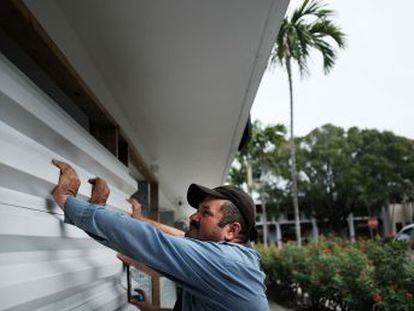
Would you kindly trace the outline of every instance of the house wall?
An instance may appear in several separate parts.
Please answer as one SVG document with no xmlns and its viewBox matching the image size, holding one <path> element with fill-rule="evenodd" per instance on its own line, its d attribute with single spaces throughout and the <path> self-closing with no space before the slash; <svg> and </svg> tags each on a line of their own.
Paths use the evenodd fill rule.
<svg viewBox="0 0 414 311">
<path fill-rule="evenodd" d="M 125 198 L 137 190 L 137 183 L 128 175 L 128 169 L 124 166 L 60 108 L 7 60 L 4 56 L 0 54 L 0 239 L 0 310 L 111 310 L 127 307 L 125 290 L 122 285 L 122 265 L 115 257 L 114 252 L 99 245 L 80 230 L 72 226 L 64 224 L 61 210 L 57 208 L 50 194 L 58 179 L 58 170 L 50 164 L 52 158 L 62 159 L 74 165 L 82 180 L 79 196 L 86 199 L 90 192 L 90 186 L 85 180 L 98 175 L 108 180 L 111 190 L 111 194 L 108 204 L 110 208 L 127 211 L 128 207 Z"/>
</svg>

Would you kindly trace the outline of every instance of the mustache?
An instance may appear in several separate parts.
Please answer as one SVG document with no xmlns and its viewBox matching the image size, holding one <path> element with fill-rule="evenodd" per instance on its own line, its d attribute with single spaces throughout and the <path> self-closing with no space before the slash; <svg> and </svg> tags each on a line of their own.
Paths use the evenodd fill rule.
<svg viewBox="0 0 414 311">
<path fill-rule="evenodd" d="M 190 221 L 190 225 L 189 223 L 190 227 L 190 230 L 192 228 L 199 229 L 199 223 L 194 221 Z"/>
</svg>

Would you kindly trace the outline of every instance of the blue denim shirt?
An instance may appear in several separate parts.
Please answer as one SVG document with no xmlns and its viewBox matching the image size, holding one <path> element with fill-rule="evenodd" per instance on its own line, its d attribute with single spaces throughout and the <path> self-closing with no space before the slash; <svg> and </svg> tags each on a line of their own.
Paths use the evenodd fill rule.
<svg viewBox="0 0 414 311">
<path fill-rule="evenodd" d="M 268 304 L 265 294 L 264 275 L 259 266 L 259 254 L 254 250 L 238 244 L 222 242 L 218 243 L 201 241 L 189 238 L 177 237 L 166 234 L 146 223 L 132 218 L 126 214 L 117 212 L 71 197 L 66 201 L 64 211 L 66 223 L 73 224 L 86 232 L 100 243 L 115 250 L 144 263 L 169 278 L 183 288 L 182 310 L 232 310 L 236 311 L 269 310 Z"/>
</svg>

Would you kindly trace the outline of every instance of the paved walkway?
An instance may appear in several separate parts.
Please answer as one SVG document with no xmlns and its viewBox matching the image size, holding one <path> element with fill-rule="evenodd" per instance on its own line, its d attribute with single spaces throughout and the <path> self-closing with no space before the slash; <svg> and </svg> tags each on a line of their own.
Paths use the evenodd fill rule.
<svg viewBox="0 0 414 311">
<path fill-rule="evenodd" d="M 276 302 L 269 301 L 270 311 L 294 311 L 291 309 L 289 309 L 281 306 L 275 303 Z"/>
</svg>

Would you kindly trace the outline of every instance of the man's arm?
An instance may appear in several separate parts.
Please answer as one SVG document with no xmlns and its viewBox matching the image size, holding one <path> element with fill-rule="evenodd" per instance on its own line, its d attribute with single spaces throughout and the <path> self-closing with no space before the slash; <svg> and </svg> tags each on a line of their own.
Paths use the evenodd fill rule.
<svg viewBox="0 0 414 311">
<path fill-rule="evenodd" d="M 194 294 L 206 298 L 214 299 L 221 294 L 224 279 L 218 276 L 226 275 L 227 271 L 226 267 L 222 265 L 222 255 L 216 243 L 201 242 L 196 240 L 173 236 L 164 233 L 148 224 L 130 217 L 122 213 L 115 212 L 97 205 L 92 204 L 69 196 L 64 205 L 65 222 L 70 223 L 85 231 L 100 243 L 147 265 L 188 289 Z"/>
<path fill-rule="evenodd" d="M 184 232 L 173 227 L 165 225 L 142 216 L 142 206 L 136 199 L 132 198 L 127 200 L 131 205 L 132 209 L 131 217 L 138 220 L 145 222 L 151 225 L 161 231 L 167 234 L 174 236 L 182 237 L 184 236 Z M 146 273 L 151 276 L 159 276 L 159 273 L 150 268 L 141 262 L 135 260 L 118 252 L 117 256 L 121 261 L 130 266 L 133 266 L 138 269 Z"/>
<path fill-rule="evenodd" d="M 75 170 L 71 166 L 64 162 L 54 159 L 53 158 L 52 163 L 61 170 L 58 184 L 53 191 L 53 194 L 56 202 L 63 210 L 66 200 L 71 196 L 76 196 L 77 193 L 80 186 L 80 180 Z M 175 236 L 184 237 L 185 233 L 182 231 L 173 227 L 166 225 L 142 216 L 142 206 L 136 199 L 132 198 L 127 201 L 131 203 L 132 208 L 132 212 L 131 216 L 136 219 L 147 223 L 151 225 L 165 233 Z M 92 185 L 92 190 L 91 197 L 89 202 L 98 205 L 105 206 L 110 192 L 108 187 L 106 181 L 98 177 L 87 181 Z"/>
<path fill-rule="evenodd" d="M 60 169 L 60 173 L 58 185 L 53 189 L 53 195 L 57 204 L 63 209 L 68 198 L 76 195 L 80 186 L 80 180 L 75 170 L 71 166 L 64 162 L 55 159 L 51 161 L 56 167 Z M 105 206 L 110 192 L 109 188 L 105 180 L 98 178 L 87 180 L 92 186 L 92 190 L 91 197 L 89 201 L 90 203 Z M 149 302 L 145 292 L 141 291 L 144 297 L 144 301 L 140 301 L 133 299 L 129 302 L 143 311 L 172 311 L 172 309 L 162 309 L 154 306 Z M 127 264 L 136 266 L 139 269 L 151 275 L 158 275 L 158 273 L 139 262 L 119 253 L 117 257 Z M 141 212 L 141 210 L 137 211 L 138 206 L 135 207 L 135 217 Z M 139 204 L 136 200 L 135 205 Z"/>
<path fill-rule="evenodd" d="M 228 274 L 227 266 L 224 264 L 220 244 L 204 242 L 170 235 L 164 233 L 145 222 L 136 220 L 123 213 L 115 212 L 98 205 L 79 200 L 74 197 L 80 184 L 75 171 L 66 163 L 55 161 L 53 162 L 61 171 L 59 182 L 53 193 L 56 201 L 64 210 L 65 222 L 76 226 L 83 230 L 100 243 L 143 263 L 160 272 L 172 280 L 177 282 L 194 295 L 216 305 L 221 305 L 217 299 L 222 293 L 225 278 Z"/>
</svg>

